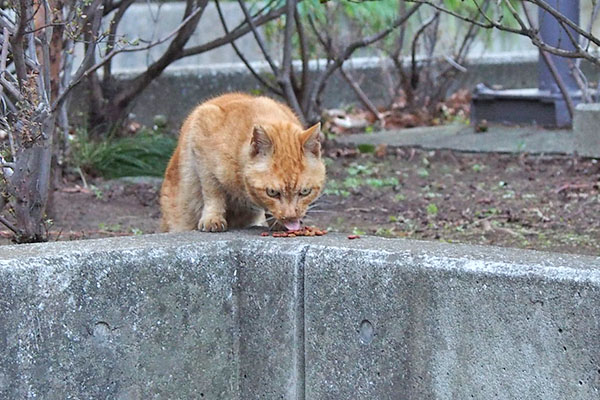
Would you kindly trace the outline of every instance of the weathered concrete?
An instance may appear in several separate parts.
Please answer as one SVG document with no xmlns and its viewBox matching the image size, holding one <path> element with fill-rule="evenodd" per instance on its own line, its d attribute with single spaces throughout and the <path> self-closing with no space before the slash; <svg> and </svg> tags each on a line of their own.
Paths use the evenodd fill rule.
<svg viewBox="0 0 600 400">
<path fill-rule="evenodd" d="M 575 139 L 575 148 L 578 153 L 585 156 L 596 157 L 600 157 L 600 103 L 594 103 L 590 104 L 579 104 L 576 108 L 574 118 L 573 130 Z"/>
<path fill-rule="evenodd" d="M 415 244 L 397 246 L 387 243 L 374 250 L 311 248 L 306 257 L 306 331 L 307 399 L 493 399 L 592 399 L 600 396 L 600 348 L 594 344 L 600 331 L 599 295 L 600 259 L 575 264 L 551 255 L 537 255 L 491 249 L 484 255 L 480 249 Z"/>
<path fill-rule="evenodd" d="M 504 399 L 595 399 L 600 395 L 600 258 L 504 249 L 370 238 L 350 241 L 337 234 L 319 238 L 276 239 L 259 237 L 256 231 L 217 234 L 194 233 L 4 247 L 0 249 L 0 399 L 33 398 L 56 399 L 108 398 L 113 399 L 214 399 L 399 399 L 495 398 Z"/>
<path fill-rule="evenodd" d="M 487 131 L 481 133 L 475 132 L 474 127 L 462 124 L 444 126 L 415 128 L 377 132 L 368 134 L 338 135 L 335 139 L 338 143 L 355 145 L 362 144 L 370 144 L 374 145 L 385 144 L 393 146 L 415 146 L 430 149 L 452 149 L 461 151 L 480 152 L 504 152 L 513 153 L 526 152 L 532 154 L 546 153 L 571 154 L 575 148 L 575 136 L 571 130 L 558 129 L 550 130 L 535 126 L 523 127 L 510 127 L 499 125 L 491 125 Z M 600 149 L 596 151 L 587 151 L 589 156 L 600 157 Z"/>
</svg>

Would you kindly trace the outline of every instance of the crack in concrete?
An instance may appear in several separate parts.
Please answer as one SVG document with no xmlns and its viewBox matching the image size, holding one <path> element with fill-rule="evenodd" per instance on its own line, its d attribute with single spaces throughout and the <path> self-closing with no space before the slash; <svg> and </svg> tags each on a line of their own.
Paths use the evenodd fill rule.
<svg viewBox="0 0 600 400">
<path fill-rule="evenodd" d="M 299 259 L 296 265 L 294 288 L 296 305 L 295 316 L 295 359 L 294 366 L 295 370 L 296 396 L 296 400 L 305 400 L 305 388 L 306 386 L 305 373 L 306 375 L 305 364 L 306 355 L 305 348 L 305 268 L 306 257 L 311 245 L 305 245 L 301 250 Z"/>
</svg>

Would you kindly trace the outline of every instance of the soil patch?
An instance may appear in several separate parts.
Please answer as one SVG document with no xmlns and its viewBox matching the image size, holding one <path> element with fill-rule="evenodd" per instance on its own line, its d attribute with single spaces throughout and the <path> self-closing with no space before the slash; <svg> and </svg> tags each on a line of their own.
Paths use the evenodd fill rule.
<svg viewBox="0 0 600 400">
<path fill-rule="evenodd" d="M 324 193 L 306 218 L 306 224 L 354 235 L 375 235 L 513 247 L 595 255 L 600 255 L 600 166 L 598 160 L 565 156 L 519 155 L 490 153 L 477 154 L 448 151 L 427 151 L 411 148 L 382 148 L 374 154 L 361 154 L 352 148 L 335 148 L 327 151 L 328 183 Z M 157 232 L 160 215 L 158 203 L 159 179 L 118 180 L 93 180 L 86 189 L 75 176 L 55 192 L 53 221 L 48 225 L 52 240 L 66 240 Z M 0 231 L 1 243 L 8 244 L 9 231 Z"/>
</svg>

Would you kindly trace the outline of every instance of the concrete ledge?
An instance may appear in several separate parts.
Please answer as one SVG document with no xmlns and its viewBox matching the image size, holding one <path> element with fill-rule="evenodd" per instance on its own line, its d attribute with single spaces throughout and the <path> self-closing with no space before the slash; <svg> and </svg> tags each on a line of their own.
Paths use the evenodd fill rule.
<svg viewBox="0 0 600 400">
<path fill-rule="evenodd" d="M 342 236 L 286 239 L 261 238 L 256 231 L 211 234 L 193 233 L 3 247 L 0 256 L 0 398 L 217 399 L 388 399 L 407 398 L 594 399 L 600 394 L 600 258 L 493 248 L 371 238 L 349 241 Z"/>
<path fill-rule="evenodd" d="M 595 157 L 600 156 L 600 103 L 582 104 L 577 105 L 574 117 L 573 130 L 575 138 L 576 149 L 579 154 L 584 156 Z"/>
</svg>

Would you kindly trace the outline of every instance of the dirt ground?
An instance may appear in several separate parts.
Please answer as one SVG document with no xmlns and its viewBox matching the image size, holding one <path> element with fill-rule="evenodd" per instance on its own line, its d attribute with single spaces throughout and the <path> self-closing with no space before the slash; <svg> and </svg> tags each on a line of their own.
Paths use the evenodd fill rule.
<svg viewBox="0 0 600 400">
<path fill-rule="evenodd" d="M 600 164 L 598 160 L 559 156 L 475 154 L 446 151 L 427 151 L 409 148 L 381 148 L 374 154 L 361 154 L 352 148 L 327 149 L 328 183 L 325 192 L 306 219 L 305 223 L 349 234 L 369 235 L 492 245 L 595 255 L 600 256 Z M 52 220 L 49 224 L 50 240 L 66 240 L 149 233 L 157 232 L 159 219 L 158 194 L 160 179 L 148 179 L 103 181 L 99 179 L 93 180 L 84 188 L 79 176 L 71 176 L 55 194 Z M 9 244 L 9 231 L 0 231 L 0 243 Z"/>
</svg>

